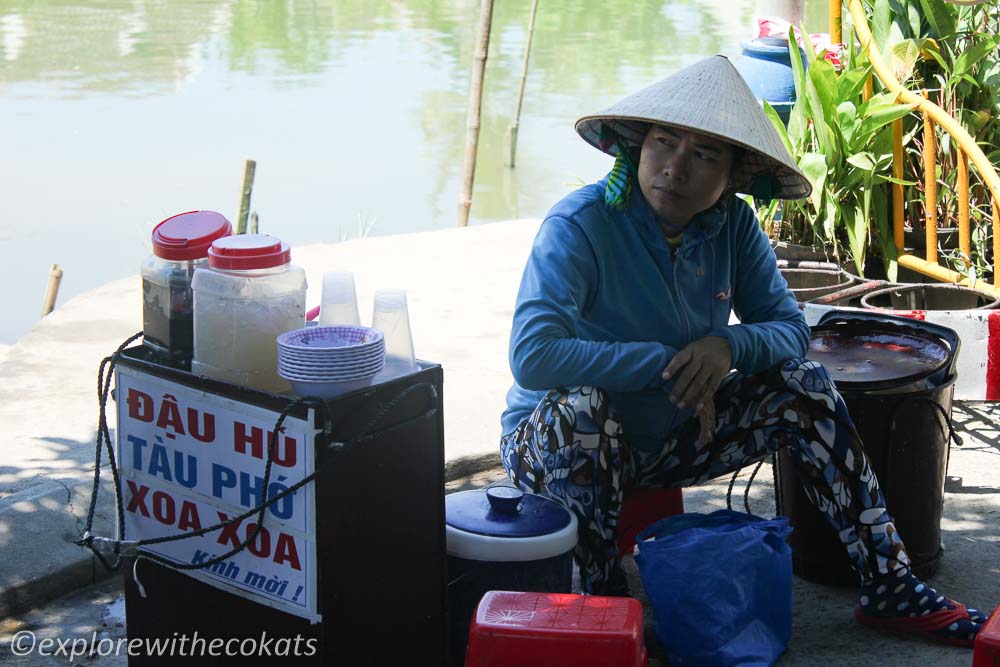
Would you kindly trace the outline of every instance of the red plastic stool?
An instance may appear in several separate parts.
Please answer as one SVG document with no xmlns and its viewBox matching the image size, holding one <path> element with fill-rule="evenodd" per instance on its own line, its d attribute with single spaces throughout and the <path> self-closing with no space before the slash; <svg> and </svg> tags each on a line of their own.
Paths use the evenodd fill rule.
<svg viewBox="0 0 1000 667">
<path fill-rule="evenodd" d="M 1000 605 L 993 612 L 987 621 L 977 634 L 974 644 L 973 667 L 1000 667 Z"/>
<path fill-rule="evenodd" d="M 681 488 L 667 488 L 637 487 L 628 492 L 624 498 L 618 522 L 619 538 L 619 555 L 632 554 L 637 534 L 653 523 L 663 518 L 685 512 Z"/>
<path fill-rule="evenodd" d="M 543 665 L 550 667 L 644 667 L 647 663 L 641 603 L 633 598 L 593 596 L 553 593 L 490 591 L 482 597 L 472 620 L 466 654 L 465 667 L 522 667 L 528 665 Z"/>
</svg>

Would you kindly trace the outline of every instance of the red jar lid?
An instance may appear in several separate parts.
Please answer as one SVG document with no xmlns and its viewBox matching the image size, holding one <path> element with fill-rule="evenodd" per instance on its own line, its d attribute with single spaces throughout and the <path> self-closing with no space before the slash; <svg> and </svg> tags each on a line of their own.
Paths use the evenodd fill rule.
<svg viewBox="0 0 1000 667">
<path fill-rule="evenodd" d="M 209 263 L 211 267 L 226 270 L 247 270 L 269 268 L 290 263 L 290 247 L 273 236 L 262 234 L 242 234 L 223 237 L 214 241 L 208 251 Z"/>
<path fill-rule="evenodd" d="M 230 235 L 233 231 L 230 222 L 221 214 L 211 211 L 190 211 L 173 216 L 158 223 L 152 233 L 153 252 L 156 256 L 169 260 L 194 260 L 206 257 L 210 246 L 216 239 Z"/>
</svg>

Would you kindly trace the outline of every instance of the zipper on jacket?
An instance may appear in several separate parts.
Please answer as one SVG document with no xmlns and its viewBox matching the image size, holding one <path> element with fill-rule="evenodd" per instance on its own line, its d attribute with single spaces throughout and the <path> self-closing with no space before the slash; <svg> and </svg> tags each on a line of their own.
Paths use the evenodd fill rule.
<svg viewBox="0 0 1000 667">
<path fill-rule="evenodd" d="M 687 306 L 680 289 L 677 276 L 677 269 L 679 262 L 675 260 L 673 263 L 674 283 L 672 289 L 674 292 L 675 302 L 679 303 L 681 308 L 677 309 L 682 313 L 687 331 L 686 344 L 690 344 L 691 340 L 691 330 L 687 312 Z"/>
</svg>

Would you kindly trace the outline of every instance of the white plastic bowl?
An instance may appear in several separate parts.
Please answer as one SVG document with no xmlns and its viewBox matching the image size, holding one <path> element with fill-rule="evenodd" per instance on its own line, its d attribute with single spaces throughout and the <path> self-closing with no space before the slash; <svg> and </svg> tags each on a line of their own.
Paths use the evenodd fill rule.
<svg viewBox="0 0 1000 667">
<path fill-rule="evenodd" d="M 278 374 L 287 379 L 300 379 L 312 381 L 339 381 L 352 380 L 375 375 L 385 367 L 382 359 L 377 362 L 362 367 L 347 369 L 309 369 L 279 361 L 278 366 Z"/>
<path fill-rule="evenodd" d="M 363 378 L 344 381 L 315 381 L 287 378 L 295 394 L 299 396 L 311 396 L 327 400 L 343 394 L 370 386 L 374 378 L 374 374 Z"/>
<path fill-rule="evenodd" d="M 278 347 L 297 351 L 344 352 L 356 351 L 380 344 L 384 345 L 384 336 L 381 331 L 368 327 L 344 325 L 337 326 L 319 326 L 305 327 L 279 335 L 276 340 Z"/>
</svg>

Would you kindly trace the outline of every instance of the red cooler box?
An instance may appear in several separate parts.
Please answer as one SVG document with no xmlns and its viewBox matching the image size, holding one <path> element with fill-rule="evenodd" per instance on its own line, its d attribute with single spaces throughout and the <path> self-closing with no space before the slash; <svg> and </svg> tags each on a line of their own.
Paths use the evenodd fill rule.
<svg viewBox="0 0 1000 667">
<path fill-rule="evenodd" d="M 466 659 L 466 667 L 523 667 L 527 665 L 545 665 L 549 667 L 640 667 L 647 665 L 641 604 L 633 598 L 526 592 L 490 591 L 485 594 L 477 608 L 470 630 Z"/>
<path fill-rule="evenodd" d="M 974 646 L 973 667 L 1000 667 L 1000 605 L 993 612 L 984 626 L 977 635 Z"/>
</svg>

